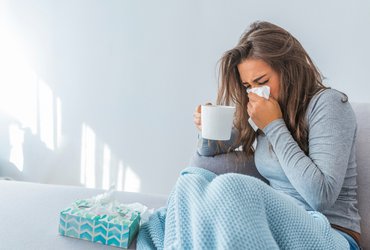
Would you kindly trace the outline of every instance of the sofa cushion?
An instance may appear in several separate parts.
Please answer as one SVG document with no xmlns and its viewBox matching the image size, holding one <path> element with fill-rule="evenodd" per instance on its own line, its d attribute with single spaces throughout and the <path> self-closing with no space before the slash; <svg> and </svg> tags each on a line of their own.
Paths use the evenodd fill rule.
<svg viewBox="0 0 370 250">
<path fill-rule="evenodd" d="M 362 232 L 361 237 L 361 244 L 364 249 L 370 249 L 370 211 L 369 213 L 370 205 L 370 138 L 370 103 L 352 103 L 352 106 L 355 112 L 357 121 L 358 127 L 356 142 L 356 154 L 358 173 L 357 180 L 358 178 L 358 190 L 359 210 L 361 217 L 361 228 Z"/>
<path fill-rule="evenodd" d="M 252 158 L 248 159 L 244 152 L 239 151 L 235 151 L 227 154 L 221 154 L 213 156 L 201 156 L 196 152 L 190 161 L 189 166 L 204 168 L 217 174 L 232 173 L 238 173 L 253 176 L 262 180 L 266 182 L 266 181 L 259 173 L 255 166 L 254 162 Z"/>
</svg>

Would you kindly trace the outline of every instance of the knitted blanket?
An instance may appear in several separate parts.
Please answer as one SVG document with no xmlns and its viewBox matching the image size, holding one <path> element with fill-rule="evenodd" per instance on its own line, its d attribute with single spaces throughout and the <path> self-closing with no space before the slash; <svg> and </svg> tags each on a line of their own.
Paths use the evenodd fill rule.
<svg viewBox="0 0 370 250">
<path fill-rule="evenodd" d="M 326 217 L 318 212 L 308 212 L 294 203 L 290 198 L 274 190 L 266 184 L 256 178 L 244 175 L 231 173 L 218 176 L 208 170 L 190 167 L 183 171 L 169 197 L 166 208 L 162 208 L 156 211 L 147 222 L 141 226 L 137 242 L 137 249 L 331 249 L 349 249 L 348 242 L 339 233 L 332 229 Z"/>
</svg>

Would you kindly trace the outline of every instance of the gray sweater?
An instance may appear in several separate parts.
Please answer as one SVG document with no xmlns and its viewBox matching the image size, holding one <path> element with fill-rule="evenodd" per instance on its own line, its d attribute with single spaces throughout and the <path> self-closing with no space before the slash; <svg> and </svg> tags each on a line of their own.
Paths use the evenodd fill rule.
<svg viewBox="0 0 370 250">
<path fill-rule="evenodd" d="M 264 128 L 262 133 L 257 136 L 257 143 L 254 158 L 256 167 L 261 175 L 268 180 L 272 188 L 289 196 L 297 203 L 308 211 L 313 210 L 322 212 L 328 218 L 329 222 L 360 233 L 360 218 L 357 207 L 357 183 L 356 178 L 357 174 L 355 154 L 355 140 L 357 128 L 355 116 L 349 102 L 341 101 L 345 97 L 342 93 L 332 89 L 328 89 L 314 96 L 309 105 L 306 116 L 308 121 L 309 137 L 309 152 L 308 157 L 300 148 L 287 128 L 283 119 L 279 119 L 272 122 Z M 232 146 L 238 132 L 234 130 L 230 141 L 224 142 L 225 146 L 223 152 L 218 148 L 215 142 L 200 138 L 198 153 L 204 156 L 209 156 L 222 153 L 229 147 L 234 147 L 238 145 Z"/>
</svg>

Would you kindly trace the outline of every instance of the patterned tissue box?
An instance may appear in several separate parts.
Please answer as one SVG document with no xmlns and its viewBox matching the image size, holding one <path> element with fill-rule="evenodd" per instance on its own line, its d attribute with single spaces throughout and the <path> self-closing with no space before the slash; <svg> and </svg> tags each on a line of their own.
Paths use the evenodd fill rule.
<svg viewBox="0 0 370 250">
<path fill-rule="evenodd" d="M 98 197 L 96 198 L 85 200 L 79 200 L 75 202 L 71 206 L 60 212 L 59 233 L 64 236 L 67 236 L 118 247 L 124 248 L 128 248 L 138 231 L 140 222 L 140 212 L 131 209 L 115 201 L 111 201 L 103 196 Z"/>
</svg>

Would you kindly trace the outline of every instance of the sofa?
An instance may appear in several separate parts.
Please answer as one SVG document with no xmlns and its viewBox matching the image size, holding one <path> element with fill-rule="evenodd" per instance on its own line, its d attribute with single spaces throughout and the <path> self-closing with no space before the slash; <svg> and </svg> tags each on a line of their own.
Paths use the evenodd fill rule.
<svg viewBox="0 0 370 250">
<path fill-rule="evenodd" d="M 361 228 L 362 232 L 361 237 L 361 247 L 365 250 L 370 250 L 370 168 L 370 103 L 351 103 L 356 116 L 358 128 L 356 142 L 356 154 L 358 170 L 358 207 L 361 218 Z M 239 160 L 244 156 L 239 152 L 226 155 L 217 155 L 213 157 L 204 157 L 197 154 L 190 160 L 190 165 L 205 168 L 218 174 L 233 172 L 250 175 L 263 179 L 259 174 L 255 167 L 253 162 L 243 161 Z"/>
<path fill-rule="evenodd" d="M 56 250 L 65 250 L 67 249 L 80 250 L 88 249 L 93 250 L 103 250 L 107 249 L 116 250 L 120 248 L 100 244 L 78 239 L 62 236 L 58 234 L 59 217 L 59 213 L 76 200 L 89 198 L 105 192 L 105 190 L 71 186 L 56 185 L 4 180 L 0 180 L 0 250 L 47 250 L 51 249 Z M 122 203 L 129 203 L 138 202 L 143 204 L 150 208 L 158 208 L 164 206 L 167 197 L 162 195 L 154 195 L 137 193 L 123 192 L 117 191 L 114 197 Z M 136 249 L 136 245 L 134 241 L 128 249 Z"/>
<path fill-rule="evenodd" d="M 103 192 L 103 190 L 86 188 L 24 182 L 4 180 L 0 180 L 0 250 L 16 250 L 25 249 L 32 250 L 55 249 L 118 249 L 118 248 L 62 236 L 58 235 L 59 212 L 76 200 L 90 197 Z M 358 170 L 358 188 L 359 210 L 362 217 L 361 225 L 362 231 L 362 247 L 366 250 L 370 250 L 370 152 L 370 104 L 352 103 L 358 123 L 358 136 L 356 141 Z M 238 163 L 237 154 L 221 155 L 206 158 L 195 154 L 189 164 L 193 166 L 204 167 L 218 174 L 229 172 L 236 172 L 261 177 L 253 166 L 253 162 Z M 123 203 L 139 202 L 151 208 L 158 208 L 165 205 L 167 196 L 122 192 L 117 192 L 116 198 Z M 128 248 L 135 249 L 135 242 Z"/>
<path fill-rule="evenodd" d="M 358 191 L 359 211 L 362 218 L 361 221 L 361 228 L 362 232 L 361 237 L 361 245 L 364 250 L 370 250 L 370 182 L 370 103 L 352 103 L 353 108 L 356 114 L 358 126 L 358 130 L 356 142 L 356 153 L 358 169 Z"/>
</svg>

